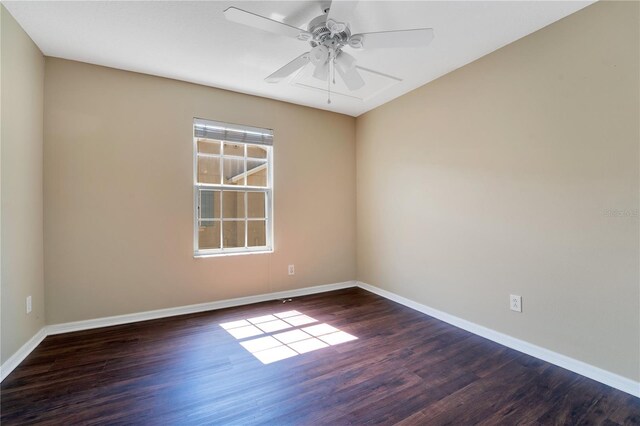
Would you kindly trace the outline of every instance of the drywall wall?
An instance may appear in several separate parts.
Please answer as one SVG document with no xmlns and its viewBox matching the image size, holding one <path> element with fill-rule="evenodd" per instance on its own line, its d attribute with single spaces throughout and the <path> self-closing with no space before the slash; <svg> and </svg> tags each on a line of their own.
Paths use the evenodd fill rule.
<svg viewBox="0 0 640 426">
<path fill-rule="evenodd" d="M 355 118 L 276 101 L 187 83 L 54 58 L 47 58 L 45 82 L 45 276 L 47 288 L 47 320 L 50 324 L 171 307 L 351 280 L 355 279 Z M 193 258 L 193 159 L 192 122 L 195 117 L 274 129 L 274 253 L 204 258 Z M 287 264 L 295 264 L 296 275 L 287 276 Z"/>
<path fill-rule="evenodd" d="M 634 380 L 640 379 L 639 199 L 639 4 L 635 2 L 600 2 L 357 118 L 357 171 L 358 279 L 434 308 L 583 361 Z M 510 312 L 508 302 L 510 293 L 523 296 L 523 313 Z"/>
<path fill-rule="evenodd" d="M 43 253 L 43 93 L 45 60 L 41 52 L 4 7 L 0 4 L 1 86 L 0 182 L 1 252 L 1 322 L 0 329 L 1 339 L 0 362 L 4 362 L 41 329 L 45 322 L 44 303 Z M 32 313 L 26 314 L 26 298 L 32 295 Z"/>
</svg>

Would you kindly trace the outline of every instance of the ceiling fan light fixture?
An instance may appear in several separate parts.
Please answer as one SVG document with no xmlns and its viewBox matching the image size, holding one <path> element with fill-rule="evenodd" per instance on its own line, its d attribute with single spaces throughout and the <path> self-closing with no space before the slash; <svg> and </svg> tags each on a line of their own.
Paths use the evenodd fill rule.
<svg viewBox="0 0 640 426">
<path fill-rule="evenodd" d="M 342 32 L 346 30 L 347 26 L 345 23 L 337 22 L 335 20 L 329 19 L 326 22 L 327 30 L 328 28 L 331 33 L 332 34 L 336 34 Z"/>
<path fill-rule="evenodd" d="M 349 46 L 353 48 L 358 49 L 363 47 L 362 38 L 362 36 L 358 35 L 354 35 L 349 38 L 348 42 Z"/>
<path fill-rule="evenodd" d="M 321 65 L 326 63 L 329 57 L 329 50 L 326 46 L 322 45 L 318 45 L 311 50 L 310 55 L 310 59 L 313 64 L 317 67 Z"/>
</svg>

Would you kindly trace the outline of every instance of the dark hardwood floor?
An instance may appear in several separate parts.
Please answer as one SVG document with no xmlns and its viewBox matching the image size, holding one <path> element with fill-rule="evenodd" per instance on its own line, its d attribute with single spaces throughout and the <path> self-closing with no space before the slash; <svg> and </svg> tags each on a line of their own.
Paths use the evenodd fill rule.
<svg viewBox="0 0 640 426">
<path fill-rule="evenodd" d="M 350 289 L 298 298 L 289 303 L 272 302 L 48 337 L 1 385 L 1 424 L 64 424 L 268 424 L 275 425 L 406 424 L 462 425 L 473 424 L 591 424 L 614 425 L 640 424 L 640 399 L 494 343 L 360 289 Z M 238 339 L 234 337 L 286 326 L 281 321 L 302 322 L 307 318 L 289 313 L 266 324 L 265 319 L 231 324 L 226 323 L 295 310 L 318 321 L 298 326 L 296 332 L 281 336 L 289 328 Z M 267 364 L 259 360 L 285 355 L 291 357 Z M 249 350 L 267 349 L 254 355 L 240 344 L 248 342 Z M 358 339 L 330 345 L 353 336 Z M 305 329 L 325 323 L 341 331 L 325 326 Z M 303 354 L 289 355 L 327 345 Z M 300 336 L 309 337 L 302 346 Z"/>
</svg>

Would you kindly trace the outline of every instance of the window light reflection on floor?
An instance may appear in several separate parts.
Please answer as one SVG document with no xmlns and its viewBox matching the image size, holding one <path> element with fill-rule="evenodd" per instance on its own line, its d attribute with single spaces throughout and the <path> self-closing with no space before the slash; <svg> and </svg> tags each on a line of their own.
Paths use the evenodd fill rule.
<svg viewBox="0 0 640 426">
<path fill-rule="evenodd" d="M 325 323 L 318 324 L 316 320 L 295 310 L 220 324 L 220 326 L 235 338 L 242 341 L 239 343 L 265 365 L 270 363 L 320 349 L 357 339 L 358 338 Z"/>
</svg>

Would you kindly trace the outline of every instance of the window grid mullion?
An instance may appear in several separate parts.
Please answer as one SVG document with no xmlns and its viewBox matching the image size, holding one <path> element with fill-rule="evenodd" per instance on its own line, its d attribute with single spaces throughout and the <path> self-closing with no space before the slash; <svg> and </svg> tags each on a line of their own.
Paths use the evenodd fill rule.
<svg viewBox="0 0 640 426">
<path fill-rule="evenodd" d="M 244 191 L 243 195 L 244 199 L 244 244 L 245 248 L 248 248 L 248 223 L 247 219 L 248 215 L 248 192 Z M 248 182 L 247 157 L 248 153 L 248 149 L 246 143 L 244 146 L 244 178 L 243 176 L 244 182 L 244 186 L 247 186 Z"/>
<path fill-rule="evenodd" d="M 267 169 L 266 173 L 267 179 L 267 185 L 268 192 L 265 193 L 265 217 L 267 218 L 265 221 L 265 242 L 269 247 L 273 246 L 273 181 L 272 177 L 273 175 L 273 153 L 272 149 L 267 149 Z"/>
<path fill-rule="evenodd" d="M 218 158 L 222 156 L 221 154 L 201 153 L 197 153 L 195 154 L 199 157 L 214 158 Z M 228 154 L 224 156 L 227 158 L 241 160 L 245 157 L 241 156 L 231 155 Z M 256 159 L 252 158 L 254 160 L 260 161 L 266 163 L 266 160 L 257 158 Z"/>
<path fill-rule="evenodd" d="M 225 184 L 224 179 L 224 143 L 221 143 L 220 148 L 219 166 L 220 174 L 220 178 L 219 182 L 220 186 Z"/>
<path fill-rule="evenodd" d="M 246 190 L 243 195 L 244 199 L 244 218 L 245 238 L 245 247 L 248 247 L 248 219 L 247 221 L 248 215 L 248 193 Z"/>
<path fill-rule="evenodd" d="M 219 230 L 220 236 L 220 249 L 224 251 L 225 246 L 224 241 L 224 235 L 223 231 L 224 225 L 224 192 L 222 189 L 220 192 L 220 232 Z M 220 148 L 220 153 L 221 155 L 219 160 L 220 162 L 220 185 L 224 184 L 224 171 L 223 167 L 224 165 L 223 161 L 224 153 L 224 142 L 221 141 Z"/>
<path fill-rule="evenodd" d="M 247 146 L 245 143 L 243 153 L 244 153 L 243 160 L 244 165 L 243 174 L 243 186 L 247 186 L 248 179 L 247 172 L 248 174 L 247 165 Z"/>
<path fill-rule="evenodd" d="M 199 183 L 195 185 L 200 188 L 212 190 L 219 190 L 219 189 L 235 191 L 245 191 L 243 190 L 254 192 L 266 192 L 271 189 L 266 187 L 252 186 L 230 185 L 221 184 L 223 185 L 218 184 L 204 183 Z"/>
</svg>

